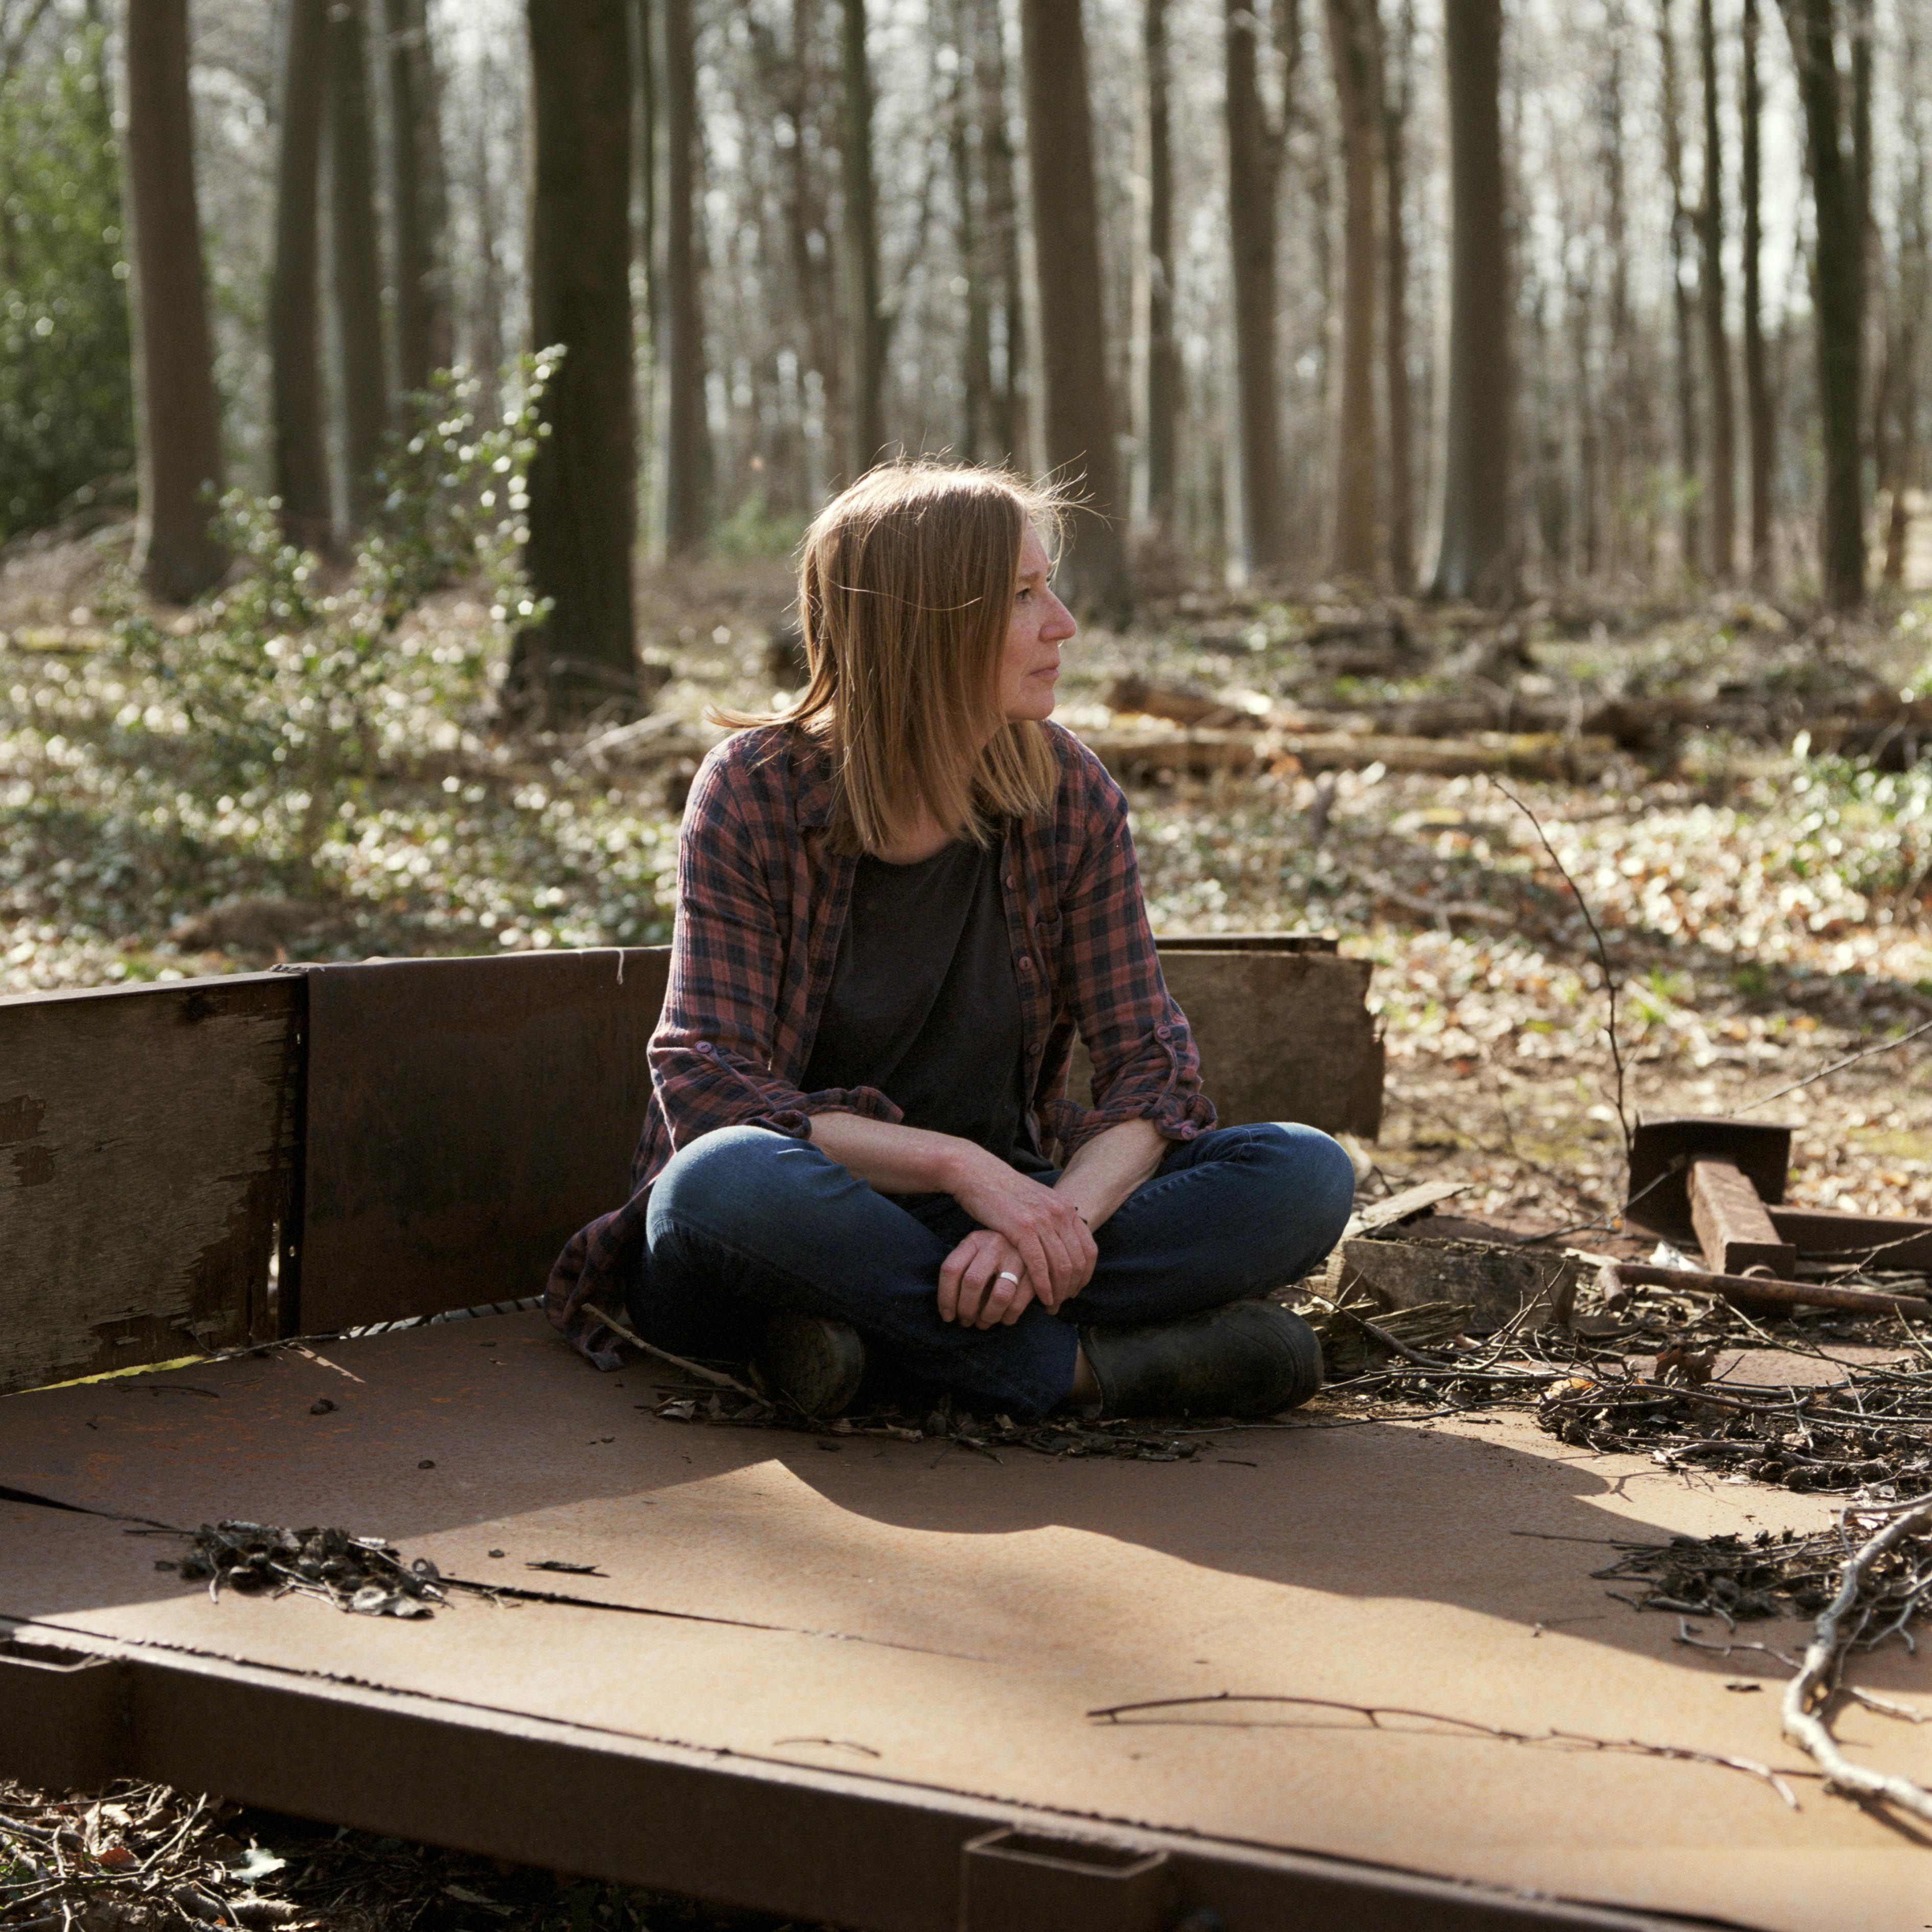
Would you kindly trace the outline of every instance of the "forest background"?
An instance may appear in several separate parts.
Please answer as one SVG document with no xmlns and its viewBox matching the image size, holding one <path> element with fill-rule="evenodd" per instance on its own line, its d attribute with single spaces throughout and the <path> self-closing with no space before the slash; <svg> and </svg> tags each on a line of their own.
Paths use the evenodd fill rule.
<svg viewBox="0 0 1932 1932">
<path fill-rule="evenodd" d="M 1491 1215 L 1584 1224 L 1610 1208 L 1622 1178 L 1621 1106 L 1719 1112 L 1932 1016 L 1925 509 L 1932 4 L 1906 0 L 0 0 L 0 991 L 26 991 L 254 968 L 279 958 L 660 942 L 668 935 L 677 816 L 711 704 L 769 704 L 796 686 L 786 559 L 816 505 L 882 453 L 942 453 L 1076 479 L 1084 497 L 1060 578 L 1085 619 L 1060 711 L 1126 779 L 1158 928 L 1326 930 L 1375 959 L 1392 1062 L 1383 1178 L 1454 1171 Z M 1888 1211 L 1932 1209 L 1932 1085 L 1910 1046 L 1795 1096 L 1800 1198 Z"/>
</svg>

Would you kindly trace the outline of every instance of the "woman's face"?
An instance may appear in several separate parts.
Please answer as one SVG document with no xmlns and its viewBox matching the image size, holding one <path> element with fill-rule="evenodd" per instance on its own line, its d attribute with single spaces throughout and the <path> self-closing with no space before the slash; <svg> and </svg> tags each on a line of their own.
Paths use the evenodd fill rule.
<svg viewBox="0 0 1932 1932">
<path fill-rule="evenodd" d="M 1070 613 L 1051 590 L 1049 561 L 1037 532 L 1029 527 L 1024 538 L 999 672 L 1000 697 L 1004 718 L 1006 722 L 1046 720 L 1054 709 L 1061 645 L 1075 636 L 1078 627 Z"/>
</svg>

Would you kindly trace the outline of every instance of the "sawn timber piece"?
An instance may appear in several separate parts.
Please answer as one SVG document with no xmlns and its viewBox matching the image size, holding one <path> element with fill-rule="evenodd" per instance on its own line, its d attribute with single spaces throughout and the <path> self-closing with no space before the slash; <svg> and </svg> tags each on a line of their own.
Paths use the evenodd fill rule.
<svg viewBox="0 0 1932 1932">
<path fill-rule="evenodd" d="M 1584 1264 L 1572 1257 L 1541 1250 L 1479 1242 L 1354 1238 L 1344 1240 L 1336 1274 L 1337 1301 L 1360 1291 L 1383 1309 L 1407 1308 L 1444 1300 L 1470 1306 L 1468 1331 L 1474 1336 L 1494 1333 L 1528 1310 L 1527 1326 L 1567 1325 Z"/>
</svg>

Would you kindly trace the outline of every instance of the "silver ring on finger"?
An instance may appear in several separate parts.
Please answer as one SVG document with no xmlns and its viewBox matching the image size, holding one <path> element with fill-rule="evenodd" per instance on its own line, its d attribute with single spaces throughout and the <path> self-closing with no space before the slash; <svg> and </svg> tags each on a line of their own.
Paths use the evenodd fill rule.
<svg viewBox="0 0 1932 1932">
<path fill-rule="evenodd" d="M 1020 1278 L 1017 1274 L 1011 1270 L 1001 1270 L 995 1276 L 995 1280 L 1010 1281 L 1018 1286 Z"/>
</svg>

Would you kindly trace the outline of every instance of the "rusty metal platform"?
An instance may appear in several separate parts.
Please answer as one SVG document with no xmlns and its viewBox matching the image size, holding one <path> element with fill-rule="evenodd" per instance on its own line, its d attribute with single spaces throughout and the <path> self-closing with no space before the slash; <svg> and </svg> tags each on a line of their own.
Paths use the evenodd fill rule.
<svg viewBox="0 0 1932 1932">
<path fill-rule="evenodd" d="M 982 1457 L 948 1445 L 681 1425 L 652 1418 L 650 1375 L 591 1373 L 530 1313 L 446 1323 L 6 1397 L 0 1417 L 0 1768 L 44 1777 L 136 1774 L 501 1856 L 890 1932 L 1168 1925 L 1211 1906 L 1231 1932 L 1717 1923 L 1787 1932 L 1916 1932 L 1932 1916 L 1927 1849 L 1910 1833 L 1826 1796 L 1777 1734 L 1778 1666 L 1751 1653 L 1724 1660 L 1673 1646 L 1674 1618 L 1634 1614 L 1590 1578 L 1606 1537 L 1821 1525 L 1826 1503 L 1569 1450 L 1517 1419 L 1245 1430 L 1178 1465 Z M 174 1546 L 140 1529 L 231 1516 L 379 1533 L 454 1576 L 538 1593 L 518 1601 L 462 1598 L 424 1623 L 349 1616 L 308 1600 L 209 1597 L 153 1567 Z M 1799 1810 L 1738 1771 L 1570 1744 L 1510 1744 L 1438 1719 L 1761 1759 L 1793 1774 Z M 1932 1739 L 1864 1711 L 1846 1712 L 1841 1735 L 1918 1778 L 1932 1774 Z M 1860 1662 L 1862 1682 L 1923 1694 L 1932 1665 L 1892 1653 Z M 1044 1864 L 971 1847 L 1002 1826 L 1067 1842 Z M 1090 1714 L 1130 1701 L 1223 1696 L 1115 1722 Z M 1364 1723 L 1355 1704 L 1434 1713 Z M 548 1559 L 594 1564 L 594 1576 L 531 1570 Z M 1747 1631 L 1790 1647 L 1790 1625 Z"/>
</svg>

